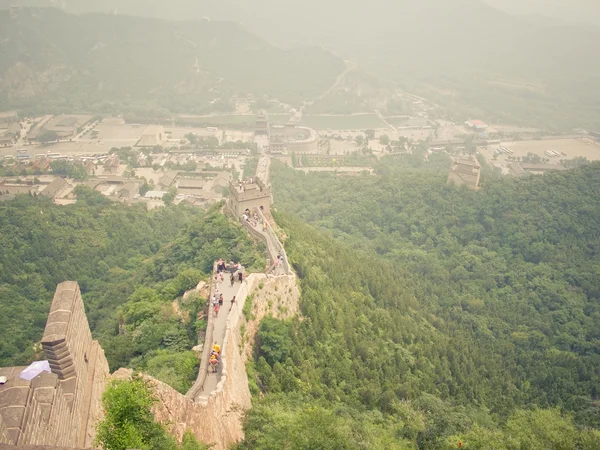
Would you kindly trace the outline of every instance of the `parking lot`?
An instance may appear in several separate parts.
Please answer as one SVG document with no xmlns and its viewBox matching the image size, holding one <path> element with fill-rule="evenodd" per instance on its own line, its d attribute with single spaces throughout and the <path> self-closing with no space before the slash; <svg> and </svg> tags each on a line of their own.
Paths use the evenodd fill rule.
<svg viewBox="0 0 600 450">
<path fill-rule="evenodd" d="M 548 159 L 550 163 L 557 163 L 561 160 L 573 159 L 579 157 L 584 157 L 591 161 L 600 160 L 600 143 L 594 143 L 585 142 L 575 139 L 557 139 L 555 140 L 538 140 L 524 141 L 502 142 L 500 146 L 509 148 L 513 153 L 509 155 L 504 153 L 497 156 L 497 162 L 507 161 L 509 156 L 516 158 L 526 156 L 530 153 L 537 155 L 544 159 Z M 487 149 L 479 149 L 489 163 L 493 162 L 494 151 L 499 145 L 489 145 Z M 553 150 L 559 153 L 559 156 L 550 157 L 544 153 L 547 150 Z"/>
</svg>

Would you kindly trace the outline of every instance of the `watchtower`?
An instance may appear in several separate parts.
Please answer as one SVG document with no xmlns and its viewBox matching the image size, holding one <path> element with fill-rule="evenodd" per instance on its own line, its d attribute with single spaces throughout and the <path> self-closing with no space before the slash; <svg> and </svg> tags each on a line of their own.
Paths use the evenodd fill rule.
<svg viewBox="0 0 600 450">
<path fill-rule="evenodd" d="M 231 207 L 236 216 L 241 216 L 246 209 L 252 210 L 259 207 L 265 213 L 270 213 L 270 207 L 271 197 L 270 188 L 264 185 L 262 181 L 256 177 L 253 177 L 237 183 L 237 184 L 230 182 L 229 187 L 230 194 L 229 201 Z"/>
<path fill-rule="evenodd" d="M 266 115 L 267 114 L 259 114 L 256 119 L 255 130 L 255 135 L 259 136 L 260 135 L 264 135 L 269 136 L 269 126 L 268 119 Z"/>
</svg>

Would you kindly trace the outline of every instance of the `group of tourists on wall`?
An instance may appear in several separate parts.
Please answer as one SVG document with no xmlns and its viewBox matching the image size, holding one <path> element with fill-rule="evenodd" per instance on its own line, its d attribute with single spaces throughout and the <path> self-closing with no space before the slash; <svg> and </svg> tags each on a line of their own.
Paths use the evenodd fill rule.
<svg viewBox="0 0 600 450">
<path fill-rule="evenodd" d="M 260 218 L 257 212 L 253 212 L 248 209 L 247 207 L 242 216 L 243 221 L 248 222 L 251 226 L 256 227 L 258 226 L 260 222 Z"/>
<path fill-rule="evenodd" d="M 219 312 L 222 307 L 224 302 L 223 295 L 224 294 L 221 294 L 217 295 L 216 292 L 213 296 L 212 302 L 214 313 L 215 311 L 215 316 L 218 317 Z M 232 309 L 236 301 L 236 296 L 234 295 L 230 301 L 230 307 L 229 312 Z"/>
<path fill-rule="evenodd" d="M 243 266 L 239 263 L 232 262 L 226 263 L 221 257 L 216 264 L 216 273 L 214 279 L 215 283 L 212 300 L 212 305 L 215 316 L 218 318 L 220 309 L 223 307 L 224 301 L 223 293 L 219 293 L 219 285 L 224 282 L 227 275 L 232 288 L 237 280 L 242 283 L 244 278 L 243 271 Z M 214 374 L 217 372 L 220 361 L 220 347 L 216 341 L 215 342 L 210 353 L 209 366 Z M 236 301 L 236 296 L 234 295 L 230 301 L 231 304 L 229 310 L 231 311 Z"/>
</svg>

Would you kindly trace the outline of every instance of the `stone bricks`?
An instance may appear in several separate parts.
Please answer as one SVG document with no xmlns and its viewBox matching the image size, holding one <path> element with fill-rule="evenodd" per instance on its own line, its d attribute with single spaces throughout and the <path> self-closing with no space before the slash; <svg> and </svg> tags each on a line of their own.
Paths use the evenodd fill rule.
<svg viewBox="0 0 600 450">
<path fill-rule="evenodd" d="M 30 381 L 22 380 L 18 376 L 25 367 L 0 368 L 0 375 L 7 377 L 7 382 L 0 386 L 0 443 L 23 445 L 34 444 L 43 446 L 38 449 L 48 446 L 91 447 L 95 433 L 96 421 L 102 416 L 101 397 L 109 371 L 104 353 L 96 341 L 92 340 L 78 284 L 74 282 L 65 282 L 58 285 L 50 311 L 42 342 L 42 347 L 51 369 L 52 373 L 43 372 Z"/>
</svg>

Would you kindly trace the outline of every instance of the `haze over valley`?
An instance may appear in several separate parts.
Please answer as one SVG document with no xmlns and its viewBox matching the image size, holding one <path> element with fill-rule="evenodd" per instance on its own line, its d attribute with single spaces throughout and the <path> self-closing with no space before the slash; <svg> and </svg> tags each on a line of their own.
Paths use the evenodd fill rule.
<svg viewBox="0 0 600 450">
<path fill-rule="evenodd" d="M 109 450 L 392 449 L 597 450 L 600 446 L 600 97 L 600 6 L 588 0 L 319 1 L 0 0 L 0 307 L 0 448 Z"/>
</svg>

